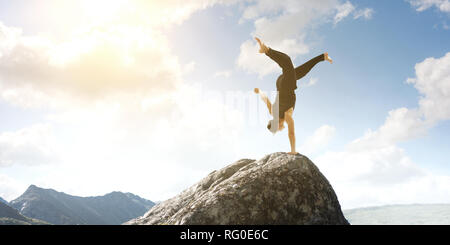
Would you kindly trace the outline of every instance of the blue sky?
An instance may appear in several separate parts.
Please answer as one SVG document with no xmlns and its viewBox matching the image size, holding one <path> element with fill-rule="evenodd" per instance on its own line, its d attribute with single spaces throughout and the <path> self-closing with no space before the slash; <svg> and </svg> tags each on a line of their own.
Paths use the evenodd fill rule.
<svg viewBox="0 0 450 245">
<path fill-rule="evenodd" d="M 93 28 L 100 32 L 118 26 L 147 28 L 136 39 L 149 37 L 156 42 L 145 40 L 139 50 L 125 49 L 136 61 L 122 71 L 112 64 L 117 55 L 114 50 L 103 50 L 101 45 L 90 47 L 91 57 L 78 53 L 61 65 L 69 67 L 78 67 L 83 76 L 62 69 L 59 83 L 41 81 L 48 78 L 22 77 L 18 75 L 31 64 L 31 69 L 55 72 L 55 68 L 46 64 L 19 61 L 17 66 L 0 68 L 0 116 L 0 179 L 4 186 L 0 193 L 6 200 L 16 198 L 31 183 L 78 195 L 99 195 L 116 190 L 129 191 L 153 200 L 161 200 L 174 195 L 210 172 L 242 158 L 258 158 L 273 152 L 290 150 L 286 130 L 275 135 L 267 131 L 265 124 L 269 118 L 260 100 L 258 102 L 260 119 L 251 123 L 254 108 L 246 101 L 244 108 L 227 105 L 223 98 L 226 92 L 250 94 L 256 86 L 267 92 L 275 90 L 275 81 L 280 72 L 267 57 L 257 54 L 253 36 L 258 36 L 268 45 L 290 54 L 296 66 L 325 51 L 333 58 L 334 64 L 322 62 L 299 82 L 294 119 L 296 124 L 297 150 L 311 158 L 325 174 L 334 187 L 344 208 L 399 203 L 448 202 L 450 168 L 448 164 L 450 140 L 449 108 L 444 101 L 430 109 L 418 104 L 422 97 L 438 103 L 449 85 L 445 55 L 450 51 L 450 13 L 448 0 L 440 0 L 431 5 L 419 0 L 342 1 L 324 0 L 314 4 L 310 1 L 289 1 L 271 6 L 267 1 L 215 3 L 203 5 L 187 1 L 188 10 L 166 22 L 161 22 L 158 13 L 165 9 L 169 14 L 185 7 L 170 3 L 156 3 L 143 6 L 135 18 L 124 17 L 127 6 L 92 15 L 100 10 L 70 1 L 59 3 L 52 1 L 34 8 L 36 1 L 28 2 L 0 3 L 0 21 L 7 33 L 13 33 L 12 27 L 22 29 L 21 37 L 14 39 L 0 39 L 0 43 L 24 43 L 24 47 L 43 57 L 64 43 L 84 44 L 94 34 L 88 31 L 79 38 L 71 32 Z M 141 88 L 140 82 L 113 80 L 125 73 L 128 77 L 128 68 L 130 77 L 139 77 L 148 70 L 165 71 L 146 77 L 149 85 Z M 427 81 L 430 67 L 425 65 L 427 57 L 441 61 L 440 75 Z M 114 31 L 107 32 L 103 46 L 115 47 L 114 37 L 125 39 Z M 22 41 L 26 37 L 44 37 L 51 41 L 42 46 Z M 285 18 L 291 18 L 284 30 L 266 29 L 258 24 L 264 22 L 275 26 L 284 23 Z M 113 76 L 98 75 L 85 64 L 99 64 Z M 388 123 L 389 112 L 406 107 L 405 118 L 397 117 Z M 204 100 L 191 106 L 181 99 L 183 95 L 200 97 Z M 144 178 L 144 172 L 152 174 L 147 181 L 130 180 L 136 175 Z M 434 193 L 425 188 L 414 193 L 418 186 L 439 186 Z M 134 103 L 143 104 L 149 104 L 141 115 Z M 285 44 L 285 40 L 291 40 L 305 51 Z M 4 55 L 3 62 L 13 62 L 14 55 Z M 218 100 L 210 100 L 207 92 L 216 92 Z M 104 183 L 95 186 L 98 175 L 104 176 Z M 425 64 L 420 70 L 429 71 L 421 73 L 414 66 L 421 63 Z M 395 127 L 408 122 L 414 121 L 411 127 Z M 231 113 L 232 117 L 223 119 L 220 112 Z M 83 19 L 74 9 L 87 12 Z M 138 18 L 147 15 L 156 16 L 151 20 Z M 415 84 L 406 82 L 408 78 L 417 78 Z M 4 48 L 0 53 L 8 54 L 12 49 Z M 314 85 L 304 86 L 312 79 L 317 81 Z M 31 92 L 23 90 L 25 85 L 31 85 Z M 29 14 L 32 9 L 44 16 Z M 103 84 L 98 91 L 92 84 Z M 427 88 L 419 92 L 415 85 Z M 252 58 L 241 61 L 245 54 Z M 134 38 L 134 31 L 125 38 Z M 41 137 L 45 137 L 45 144 L 40 144 Z M 76 182 L 84 176 L 83 184 Z M 83 85 L 69 86 L 71 82 Z M 125 181 L 114 181 L 119 177 Z M 357 15 L 366 11 L 367 15 Z"/>
</svg>

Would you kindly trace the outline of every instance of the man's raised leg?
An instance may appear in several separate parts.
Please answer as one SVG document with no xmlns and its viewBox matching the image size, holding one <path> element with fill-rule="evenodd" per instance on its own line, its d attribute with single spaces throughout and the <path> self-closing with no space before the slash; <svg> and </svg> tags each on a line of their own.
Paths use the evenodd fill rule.
<svg viewBox="0 0 450 245">
<path fill-rule="evenodd" d="M 329 57 L 327 52 L 324 53 L 315 57 L 302 65 L 295 68 L 296 80 L 298 80 L 303 77 L 318 63 L 326 60 L 330 62 L 331 63 L 333 62 L 331 58 Z"/>
</svg>

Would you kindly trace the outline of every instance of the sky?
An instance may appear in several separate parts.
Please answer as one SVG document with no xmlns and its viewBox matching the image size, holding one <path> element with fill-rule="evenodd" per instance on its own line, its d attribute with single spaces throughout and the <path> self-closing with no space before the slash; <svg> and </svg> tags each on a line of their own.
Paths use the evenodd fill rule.
<svg viewBox="0 0 450 245">
<path fill-rule="evenodd" d="M 19 0 L 0 2 L 0 196 L 9 201 L 19 197 L 31 184 L 81 196 L 103 195 L 113 191 L 131 192 L 153 201 L 162 201 L 179 193 L 210 173 L 243 158 L 259 159 L 270 153 L 290 150 L 287 129 L 274 135 L 266 129 L 269 114 L 263 103 L 252 91 L 257 86 L 274 100 L 275 82 L 282 70 L 265 55 L 259 53 L 254 37 L 258 37 L 268 46 L 288 54 L 296 66 L 324 52 L 328 52 L 334 63 L 321 62 L 306 76 L 298 81 L 297 98 L 294 116 L 298 152 L 310 158 L 331 183 L 343 209 L 392 204 L 425 203 L 450 203 L 450 121 L 450 0 L 402 0 L 356 1 L 334 0 L 273 1 L 269 0 L 124 1 Z"/>
</svg>

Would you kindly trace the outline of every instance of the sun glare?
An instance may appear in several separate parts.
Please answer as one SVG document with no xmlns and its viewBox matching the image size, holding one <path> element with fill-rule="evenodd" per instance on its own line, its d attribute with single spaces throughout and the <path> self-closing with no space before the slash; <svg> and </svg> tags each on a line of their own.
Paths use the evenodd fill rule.
<svg viewBox="0 0 450 245">
<path fill-rule="evenodd" d="M 127 5 L 131 4 L 132 1 L 120 0 L 94 0 L 96 1 L 88 0 L 83 0 L 83 9 L 86 16 L 90 19 L 95 22 L 103 22 L 108 21 L 113 19 L 119 10 Z"/>
</svg>

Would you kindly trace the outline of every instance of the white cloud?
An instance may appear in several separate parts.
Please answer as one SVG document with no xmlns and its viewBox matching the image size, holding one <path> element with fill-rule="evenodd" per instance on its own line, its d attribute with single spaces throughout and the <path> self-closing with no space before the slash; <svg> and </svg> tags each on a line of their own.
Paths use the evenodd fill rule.
<svg viewBox="0 0 450 245">
<path fill-rule="evenodd" d="M 415 65 L 416 77 L 407 79 L 407 83 L 413 84 L 418 91 L 422 95 L 418 102 L 419 108 L 410 109 L 406 108 L 400 108 L 390 111 L 384 124 L 376 131 L 369 131 L 362 137 L 352 142 L 351 146 L 355 148 L 362 148 L 383 146 L 409 140 L 426 134 L 427 130 L 440 121 L 450 119 L 450 84 L 450 52 L 440 58 L 429 58 Z"/>
<path fill-rule="evenodd" d="M 404 150 L 399 147 L 398 143 L 425 135 L 429 129 L 439 121 L 450 119 L 450 104 L 449 100 L 450 88 L 450 52 L 440 58 L 428 58 L 415 66 L 416 78 L 409 78 L 407 82 L 413 84 L 422 95 L 419 101 L 419 108 L 410 109 L 406 108 L 400 108 L 390 111 L 383 125 L 374 131 L 369 130 L 361 137 L 349 143 L 343 151 L 337 152 L 328 152 L 314 159 L 321 169 L 333 184 L 344 207 L 349 208 L 362 206 L 401 203 L 416 203 L 449 202 L 450 191 L 449 187 L 450 176 L 446 176 L 433 174 L 421 168 L 408 157 Z"/>
<path fill-rule="evenodd" d="M 331 12 L 336 1 L 258 1 L 253 4 L 246 7 L 243 16 L 243 20 L 254 20 L 255 29 L 251 35 L 252 39 L 244 42 L 240 48 L 240 53 L 236 62 L 238 66 L 250 73 L 257 73 L 260 77 L 281 70 L 278 66 L 264 55 L 258 53 L 258 46 L 253 37 L 257 36 L 270 47 L 286 53 L 293 59 L 299 55 L 308 53 L 309 49 L 304 40 L 304 32 L 313 19 L 319 22 L 326 22 L 321 19 Z"/>
<path fill-rule="evenodd" d="M 58 152 L 57 152 L 55 140 L 52 131 L 51 126 L 47 124 L 40 124 L 12 132 L 4 132 L 0 134 L 0 167 L 7 167 L 14 164 L 29 165 L 36 165 L 52 163 L 56 162 Z"/>
<path fill-rule="evenodd" d="M 448 22 L 443 22 L 442 25 L 443 29 L 448 30 L 450 30 L 450 26 L 446 23 Z"/>
<path fill-rule="evenodd" d="M 341 204 L 345 209 L 358 207 L 407 203 L 436 203 L 449 202 L 450 189 L 447 188 L 450 180 L 450 176 L 439 175 L 433 174 L 420 167 L 409 158 L 406 152 L 394 143 L 381 146 L 372 146 L 353 148 L 350 143 L 345 150 L 336 152 L 328 152 L 314 159 L 314 161 L 332 184 L 339 198 Z"/>
<path fill-rule="evenodd" d="M 112 190 L 123 190 L 144 193 L 149 197 L 166 198 L 178 192 L 213 169 L 220 167 L 223 161 L 234 161 L 233 149 L 224 145 L 240 146 L 235 141 L 242 127 L 242 112 L 230 107 L 209 92 L 183 83 L 182 76 L 195 68 L 195 63 L 179 64 L 178 59 L 170 50 L 166 36 L 157 30 L 166 24 L 150 23 L 118 23 L 111 25 L 115 19 L 78 30 L 61 40 L 42 36 L 26 36 L 17 28 L 8 27 L 0 23 L 0 97 L 10 103 L 24 107 L 51 109 L 45 118 L 58 126 L 57 139 L 61 156 L 60 164 L 55 168 L 38 167 L 46 170 L 37 175 L 36 184 L 76 194 L 103 194 Z M 13 135 L 5 134 L 0 137 L 0 162 L 2 166 L 48 162 L 54 154 L 47 150 L 44 136 L 20 131 Z M 168 18 L 170 23 L 181 21 L 195 11 L 215 3 L 217 1 L 199 1 L 185 5 L 180 1 L 164 1 L 148 7 Z M 103 183 L 97 186 L 100 175 Z M 80 185 L 81 175 L 85 181 Z M 171 4 L 182 6 L 172 8 Z M 145 0 L 141 4 L 150 4 Z"/>
<path fill-rule="evenodd" d="M 351 149 L 341 152 L 328 152 L 318 158 L 325 170 L 335 180 L 370 184 L 374 186 L 388 186 L 392 184 L 401 183 L 415 176 L 421 176 L 425 174 L 423 170 L 419 169 L 405 154 L 403 150 L 393 145 L 389 145 L 382 147 L 359 149 L 358 151 Z"/>
<path fill-rule="evenodd" d="M 71 0 L 44 0 L 40 1 L 31 1 L 25 6 L 20 6 L 21 9 L 30 10 L 39 12 L 43 15 L 28 16 L 28 19 L 38 26 L 45 27 L 53 27 L 48 29 L 51 32 L 61 29 L 72 31 L 87 25 L 101 25 L 107 23 L 116 25 L 123 24 L 133 26 L 143 25 L 154 28 L 166 28 L 174 24 L 179 24 L 188 19 L 192 14 L 196 12 L 218 4 L 235 4 L 238 0 L 193 0 L 189 1 L 171 0 L 159 1 L 137 0 L 98 0 L 94 1 L 86 0 L 75 1 Z"/>
<path fill-rule="evenodd" d="M 365 19 L 371 19 L 373 14 L 374 10 L 370 8 L 366 8 L 361 10 L 356 11 L 354 15 L 354 19 L 364 18 Z"/>
<path fill-rule="evenodd" d="M 362 137 L 355 140 L 348 146 L 355 150 L 378 147 L 382 147 L 412 139 L 425 134 L 430 125 L 425 123 L 422 119 L 420 112 L 416 109 L 399 108 L 388 112 L 388 116 L 383 125 L 379 127 L 376 131 L 368 130 Z"/>
<path fill-rule="evenodd" d="M 67 169 L 61 169 L 64 173 L 71 172 L 74 177 L 62 181 L 61 176 L 65 176 L 56 170 L 44 178 L 43 185 L 82 194 L 98 194 L 112 189 L 131 190 L 135 193 L 141 193 L 150 198 L 162 199 L 171 197 L 213 170 L 222 167 L 224 162 L 232 162 L 236 157 L 235 152 L 240 146 L 237 140 L 242 130 L 243 124 L 242 112 L 230 107 L 223 103 L 220 92 L 214 91 L 205 91 L 200 88 L 183 85 L 170 99 L 174 102 L 170 114 L 156 115 L 140 108 L 133 110 L 133 104 L 122 105 L 108 114 L 102 107 L 97 111 L 93 110 L 88 117 L 82 115 L 78 117 L 79 123 L 71 128 L 76 135 L 73 140 L 75 144 L 67 154 Z M 100 173 L 102 177 L 102 185 L 90 191 L 89 183 L 95 182 Z M 86 182 L 82 187 L 75 184 L 79 175 L 84 175 Z M 89 169 L 89 174 L 83 174 L 82 169 Z M 91 118 L 91 120 L 83 122 L 83 118 Z M 117 179 L 125 180 L 119 183 Z M 76 190 L 73 186 L 81 189 Z"/>
<path fill-rule="evenodd" d="M 411 78 L 407 80 L 407 82 L 413 84 L 416 89 L 423 95 L 419 101 L 419 110 L 424 116 L 426 121 L 430 123 L 434 123 L 440 120 L 446 120 L 450 119 L 450 51 L 446 55 L 440 58 L 428 58 L 415 66 L 416 78 Z"/>
<path fill-rule="evenodd" d="M 164 100 L 147 102 L 142 105 L 140 99 L 126 98 L 118 98 L 116 104 L 111 104 L 111 101 L 94 103 L 89 107 L 79 107 L 50 115 L 48 119 L 58 124 L 62 131 L 58 133 L 57 144 L 61 146 L 58 152 L 61 156 L 57 165 L 40 166 L 33 177 L 27 180 L 31 184 L 55 189 L 76 195 L 102 195 L 113 190 L 129 191 L 155 200 L 159 200 L 171 197 L 213 170 L 223 167 L 224 162 L 232 162 L 239 158 L 237 152 L 241 146 L 238 140 L 244 125 L 243 112 L 234 107 L 224 103 L 225 97 L 222 91 L 208 91 L 196 86 L 184 85 Z M 41 160 L 36 156 L 30 156 L 35 163 Z M 36 137 L 43 148 L 42 137 Z M 12 163 L 17 163 L 17 159 L 13 159 Z M 17 196 L 22 193 L 13 193 Z M 11 178 L 17 177 L 10 174 Z M 82 184 L 79 178 L 83 178 Z M 101 177 L 101 183 L 97 182 Z M 23 137 L 18 138 L 23 141 Z"/>
<path fill-rule="evenodd" d="M 441 11 L 444 12 L 450 13 L 450 1 L 448 0 L 407 0 L 412 6 L 416 8 L 417 11 L 423 11 L 432 7 L 435 7 Z"/>
<path fill-rule="evenodd" d="M 336 131 L 335 127 L 327 125 L 323 125 L 314 131 L 314 133 L 306 139 L 304 143 L 299 148 L 302 153 L 303 154 L 308 155 L 312 154 L 321 149 L 325 147 L 333 137 L 335 135 L 335 131 Z"/>
<path fill-rule="evenodd" d="M 183 66 L 183 72 L 184 74 L 188 74 L 194 71 L 195 70 L 196 62 L 192 61 L 188 63 Z"/>
<path fill-rule="evenodd" d="M 13 35 L 14 29 L 9 28 L 0 23 L 1 32 L 6 33 L 6 38 L 0 40 L 0 43 L 5 43 L 0 51 L 0 86 L 2 90 L 1 96 L 10 102 L 25 106 L 50 104 L 56 107 L 79 100 L 92 99 L 102 99 L 110 95 L 121 93 L 133 93 L 142 95 L 155 94 L 165 91 L 173 90 L 180 82 L 182 69 L 175 56 L 171 54 L 164 36 L 149 29 L 137 27 L 108 27 L 90 29 L 74 37 L 70 40 L 61 42 L 54 42 L 48 39 L 32 36 Z"/>
<path fill-rule="evenodd" d="M 347 2 L 341 5 L 337 6 L 337 12 L 334 18 L 334 24 L 336 24 L 341 21 L 346 17 L 352 13 L 355 9 L 355 8 L 348 0 Z"/>
<path fill-rule="evenodd" d="M 24 192 L 27 187 L 27 186 L 13 179 L 6 175 L 2 174 L 0 174 L 0 197 L 8 201 L 10 201 L 16 198 L 21 194 Z"/>
<path fill-rule="evenodd" d="M 260 77 L 280 70 L 279 66 L 264 54 L 259 54 L 258 51 L 259 48 L 257 44 L 250 40 L 247 40 L 241 45 L 240 50 L 240 54 L 237 60 L 237 64 L 242 68 L 248 72 L 253 73 L 257 73 Z M 276 45 L 272 45 L 269 47 L 287 52 L 283 50 L 290 50 L 289 55 L 295 55 L 308 53 L 309 49 L 302 41 L 298 41 L 294 39 L 287 39 Z"/>
<path fill-rule="evenodd" d="M 279 67 L 272 61 L 263 55 L 258 53 L 258 46 L 253 37 L 257 36 L 270 47 L 284 52 L 294 59 L 298 56 L 309 52 L 309 47 L 305 40 L 309 31 L 322 24 L 332 22 L 337 23 L 346 17 L 356 9 L 349 1 L 342 3 L 338 0 L 302 1 L 275 1 L 265 0 L 261 1 L 255 1 L 244 7 L 244 11 L 240 22 L 252 20 L 256 29 L 251 34 L 251 39 L 242 43 L 240 49 L 240 53 L 236 61 L 237 66 L 250 73 L 257 73 L 260 77 L 274 72 L 279 71 Z M 370 15 L 369 11 L 366 15 Z"/>
<path fill-rule="evenodd" d="M 312 77 L 307 83 L 302 83 L 301 82 L 300 87 L 309 87 L 313 86 L 318 82 L 318 78 L 316 78 Z"/>
<path fill-rule="evenodd" d="M 132 8 L 129 14 L 133 15 L 137 15 L 151 23 L 155 25 L 161 26 L 168 23 L 174 23 L 179 24 L 188 19 L 191 15 L 197 11 L 205 9 L 213 6 L 217 4 L 230 5 L 234 4 L 239 3 L 239 0 L 202 0 L 184 1 L 176 0 L 156 1 L 138 0 L 134 0 L 135 4 L 128 6 L 137 6 Z"/>
<path fill-rule="evenodd" d="M 222 71 L 217 71 L 214 75 L 214 77 L 220 77 L 229 78 L 231 76 L 232 72 L 231 70 L 224 70 Z"/>
<path fill-rule="evenodd" d="M 129 5 L 117 9 L 122 12 L 116 14 L 104 13 L 101 20 L 93 15 L 92 25 L 69 33 L 60 40 L 51 36 L 23 35 L 19 28 L 13 28 L 0 24 L 0 97 L 10 103 L 25 107 L 53 109 L 46 117 L 60 129 L 57 145 L 62 156 L 60 165 L 53 168 L 42 166 L 46 171 L 42 172 L 36 184 L 79 195 L 92 195 L 103 194 L 114 189 L 134 192 L 148 197 L 167 198 L 181 190 L 209 172 L 222 166 L 224 162 L 232 162 L 242 156 L 233 155 L 240 147 L 237 139 L 242 131 L 243 119 L 242 111 L 222 102 L 214 91 L 207 92 L 182 83 L 182 75 L 195 69 L 195 63 L 180 64 L 177 57 L 173 54 L 162 30 L 172 23 L 180 23 L 196 11 L 220 3 L 230 4 L 236 1 L 198 1 L 187 3 L 176 0 L 155 2 L 153 6 L 147 1 L 138 1 L 141 5 Z M 244 9 L 243 19 L 255 21 L 255 33 L 273 47 L 287 52 L 294 57 L 308 52 L 303 33 L 313 24 L 331 21 L 340 2 L 336 0 L 270 2 L 269 1 L 251 2 Z M 254 40 L 245 42 L 241 47 L 240 66 L 252 72 L 263 74 L 279 69 L 271 62 L 257 54 Z M 41 144 L 33 154 L 41 154 L 42 162 L 46 162 L 49 152 L 42 148 L 47 144 Z M 3 165 L 15 164 L 17 159 L 14 154 L 7 153 Z M 38 144 L 20 133 L 17 141 L 29 142 L 33 146 Z M 37 155 L 20 161 L 26 164 L 28 159 L 40 160 Z M 14 145 L 6 141 L 4 149 L 9 149 Z M 80 185 L 80 175 L 84 181 Z M 273 9 L 281 11 L 274 14 Z"/>
</svg>

